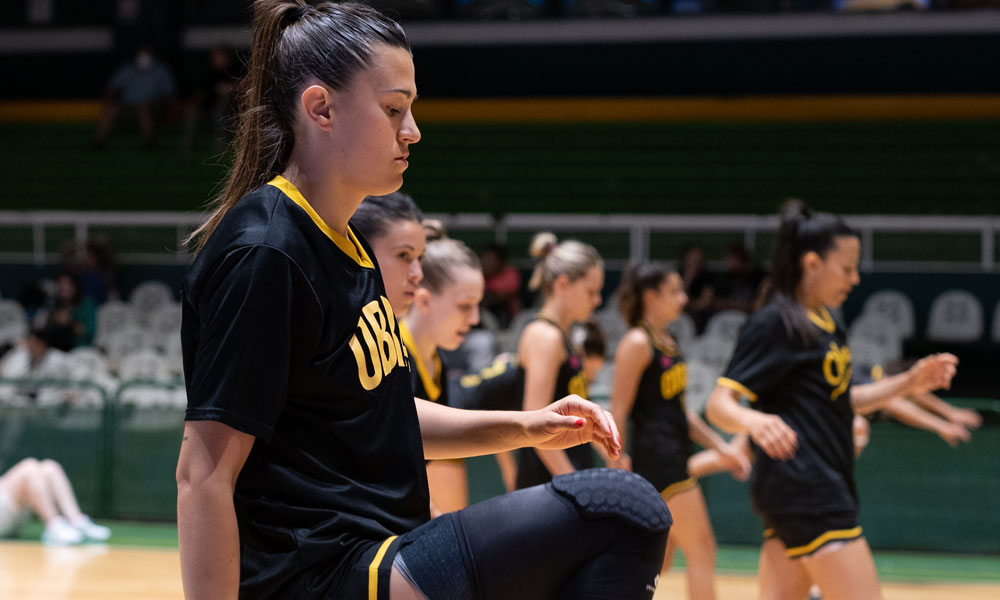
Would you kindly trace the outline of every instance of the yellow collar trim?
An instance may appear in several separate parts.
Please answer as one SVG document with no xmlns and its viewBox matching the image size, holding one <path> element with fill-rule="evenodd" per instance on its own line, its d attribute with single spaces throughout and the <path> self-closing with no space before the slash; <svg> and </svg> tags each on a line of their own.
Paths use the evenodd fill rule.
<svg viewBox="0 0 1000 600">
<path fill-rule="evenodd" d="M 282 191 L 287 196 L 305 212 L 319 229 L 342 251 L 361 266 L 365 268 L 374 268 L 374 264 L 355 235 L 352 229 L 348 226 L 348 236 L 345 237 L 328 226 L 325 222 L 312 207 L 297 188 L 288 180 L 279 174 L 267 183 Z"/>
<path fill-rule="evenodd" d="M 422 361 L 421 355 L 408 328 L 401 319 L 398 323 L 402 341 L 408 348 L 410 357 L 416 368 L 421 381 L 428 396 L 427 400 L 436 402 L 441 394 L 441 386 L 430 373 Z M 442 370 L 440 359 L 435 351 L 434 358 L 434 362 L 435 370 L 440 374 Z"/>
<path fill-rule="evenodd" d="M 832 316 L 826 308 L 821 306 L 819 314 L 807 310 L 807 316 L 813 323 L 828 333 L 833 333 L 836 329 L 836 324 Z"/>
</svg>

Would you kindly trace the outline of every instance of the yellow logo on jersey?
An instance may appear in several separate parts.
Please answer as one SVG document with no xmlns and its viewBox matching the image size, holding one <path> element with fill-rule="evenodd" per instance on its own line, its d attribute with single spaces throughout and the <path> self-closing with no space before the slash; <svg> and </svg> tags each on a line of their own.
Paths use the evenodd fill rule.
<svg viewBox="0 0 1000 600">
<path fill-rule="evenodd" d="M 677 363 L 662 373 L 660 380 L 660 389 L 662 398 L 668 400 L 676 396 L 686 388 L 687 372 L 687 368 L 686 363 Z"/>
<path fill-rule="evenodd" d="M 462 376 L 459 381 L 462 387 L 469 388 L 478 386 L 482 381 L 494 378 L 506 372 L 513 364 L 512 360 L 505 356 L 496 358 L 492 364 L 480 370 L 478 374 L 471 374 Z"/>
<path fill-rule="evenodd" d="M 405 367 L 405 359 L 408 355 L 396 334 L 396 321 L 390 304 L 387 298 L 383 296 L 378 300 L 373 300 L 362 309 L 362 315 L 358 320 L 357 327 L 360 331 L 365 345 L 359 341 L 357 332 L 352 336 L 349 345 L 357 361 L 359 381 L 364 389 L 369 391 L 375 389 L 396 366 Z M 368 364 L 372 365 L 369 373 Z"/>
<path fill-rule="evenodd" d="M 831 399 L 835 400 L 846 391 L 849 384 L 852 372 L 851 358 L 851 354 L 849 349 L 846 345 L 842 347 L 831 341 L 829 350 L 824 358 L 823 367 L 823 373 L 827 383 L 834 388 L 831 393 Z"/>
<path fill-rule="evenodd" d="M 583 372 L 580 372 L 571 379 L 568 384 L 568 390 L 569 394 L 575 394 L 583 398 L 588 398 L 589 394 L 588 386 Z"/>
</svg>

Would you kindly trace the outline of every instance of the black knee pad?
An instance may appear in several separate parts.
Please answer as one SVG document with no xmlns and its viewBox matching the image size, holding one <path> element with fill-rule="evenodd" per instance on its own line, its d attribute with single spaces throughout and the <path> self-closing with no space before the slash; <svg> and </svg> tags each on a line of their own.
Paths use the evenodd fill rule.
<svg viewBox="0 0 1000 600">
<path fill-rule="evenodd" d="M 571 501 L 583 515 L 591 517 L 613 517 L 638 528 L 652 532 L 668 530 L 672 523 L 672 518 L 663 499 L 653 486 L 642 477 L 634 473 L 618 469 L 589 469 L 555 477 L 550 484 L 554 490 Z"/>
</svg>

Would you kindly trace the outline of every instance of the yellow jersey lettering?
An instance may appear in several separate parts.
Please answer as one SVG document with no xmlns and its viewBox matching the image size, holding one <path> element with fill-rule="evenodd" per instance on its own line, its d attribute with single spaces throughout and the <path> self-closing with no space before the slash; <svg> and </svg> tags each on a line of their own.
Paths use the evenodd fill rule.
<svg viewBox="0 0 1000 600">
<path fill-rule="evenodd" d="M 388 374 L 394 368 L 397 361 L 397 357 L 395 337 L 389 328 L 388 320 L 379 305 L 379 301 L 372 301 L 361 310 L 363 314 L 375 335 L 378 352 L 377 357 L 381 360 L 383 373 Z"/>
<path fill-rule="evenodd" d="M 662 398 L 668 400 L 676 396 L 686 388 L 687 368 L 685 363 L 679 363 L 663 372 L 660 379 L 660 388 Z"/>
<path fill-rule="evenodd" d="M 401 367 L 406 366 L 404 356 L 409 356 L 404 354 L 404 349 L 398 336 L 395 335 L 396 326 L 396 322 L 392 308 L 387 298 L 383 296 L 381 299 L 384 310 L 387 317 L 388 327 L 388 331 L 392 336 L 395 341 L 395 347 L 397 359 L 397 366 Z"/>
<path fill-rule="evenodd" d="M 397 366 L 405 366 L 405 358 L 407 354 L 396 333 L 396 320 L 388 301 L 384 296 L 377 300 L 373 300 L 362 308 L 357 327 L 361 332 L 364 343 L 359 340 L 357 332 L 352 336 L 349 345 L 357 361 L 359 380 L 363 388 L 368 391 L 375 389 L 381 382 Z M 371 373 L 367 368 L 371 363 Z"/>
<path fill-rule="evenodd" d="M 507 360 L 497 359 L 490 365 L 480 370 L 479 375 L 481 379 L 491 379 L 500 375 L 507 371 L 510 365 L 510 364 Z"/>
<path fill-rule="evenodd" d="M 835 400 L 844 393 L 849 385 L 852 372 L 851 353 L 847 346 L 840 347 L 832 341 L 824 359 L 822 368 L 824 377 L 828 384 L 834 388 L 831 392 L 831 399 Z"/>
<path fill-rule="evenodd" d="M 478 375 L 470 374 L 461 377 L 459 381 L 461 386 L 465 388 L 471 388 L 476 387 L 482 382 L 482 378 Z"/>
<path fill-rule="evenodd" d="M 569 394 L 575 394 L 583 398 L 588 398 L 588 387 L 583 373 L 581 372 L 574 376 L 568 383 L 568 390 Z"/>
<path fill-rule="evenodd" d="M 359 380 L 363 388 L 367 391 L 375 389 L 381 382 L 383 375 L 382 366 L 379 360 L 375 358 L 377 354 L 375 342 L 370 331 L 363 318 L 359 317 L 357 328 L 361 330 L 368 352 L 366 357 L 364 349 L 359 341 L 356 333 L 351 339 L 349 345 L 354 354 L 357 363 Z M 367 365 L 370 361 L 372 365 L 372 372 L 368 374 Z"/>
</svg>

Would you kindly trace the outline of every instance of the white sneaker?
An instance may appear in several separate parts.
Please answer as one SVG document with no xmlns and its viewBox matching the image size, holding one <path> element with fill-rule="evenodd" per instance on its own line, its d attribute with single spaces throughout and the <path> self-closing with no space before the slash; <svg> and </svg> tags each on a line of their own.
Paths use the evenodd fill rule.
<svg viewBox="0 0 1000 600">
<path fill-rule="evenodd" d="M 72 525 L 62 516 L 54 518 L 47 523 L 41 537 L 42 544 L 56 546 L 78 544 L 84 540 L 84 534 Z"/>
<path fill-rule="evenodd" d="M 83 520 L 73 526 L 89 541 L 103 542 L 109 539 L 111 535 L 111 531 L 108 527 L 97 525 L 91 520 L 89 516 L 84 515 Z"/>
</svg>

